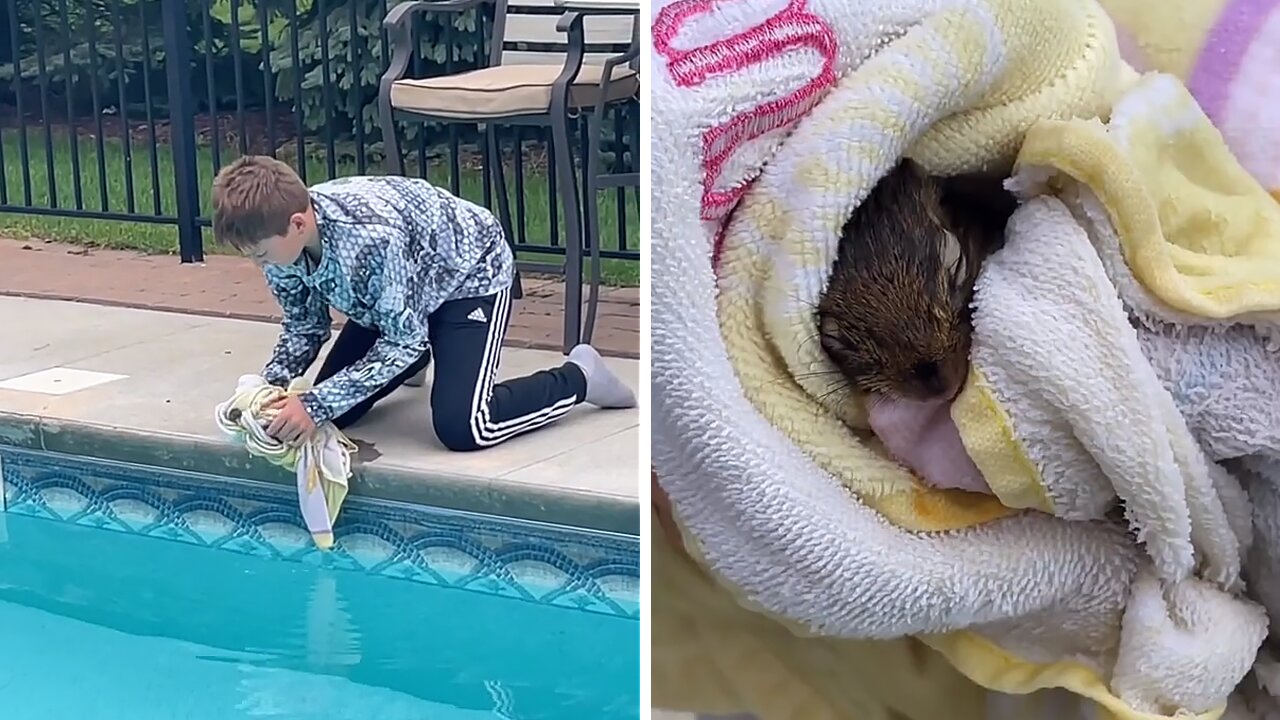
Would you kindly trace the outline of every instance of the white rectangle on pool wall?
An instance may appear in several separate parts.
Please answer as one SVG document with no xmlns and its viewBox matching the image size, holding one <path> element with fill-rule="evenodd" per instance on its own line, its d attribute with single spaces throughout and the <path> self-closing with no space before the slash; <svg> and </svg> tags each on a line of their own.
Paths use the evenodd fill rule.
<svg viewBox="0 0 1280 720">
<path fill-rule="evenodd" d="M 0 390 L 7 390 L 52 395 L 64 395 L 129 377 L 129 376 L 63 367 L 56 367 L 0 381 Z"/>
</svg>

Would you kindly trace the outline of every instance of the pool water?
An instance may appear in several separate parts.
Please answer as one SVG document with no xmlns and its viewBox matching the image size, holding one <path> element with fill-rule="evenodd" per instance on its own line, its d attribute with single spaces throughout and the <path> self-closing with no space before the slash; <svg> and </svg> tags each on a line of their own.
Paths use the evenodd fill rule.
<svg viewBox="0 0 1280 720">
<path fill-rule="evenodd" d="M 0 513 L 0 716 L 7 720 L 229 720 L 237 718 L 288 720 L 622 720 L 639 717 L 639 626 L 637 620 L 348 571 L 335 570 L 31 517 Z"/>
</svg>

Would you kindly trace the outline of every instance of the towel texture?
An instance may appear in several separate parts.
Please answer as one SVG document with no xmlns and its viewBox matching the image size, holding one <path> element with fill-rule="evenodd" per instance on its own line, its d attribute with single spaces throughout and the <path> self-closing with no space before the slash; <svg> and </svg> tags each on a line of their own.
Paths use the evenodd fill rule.
<svg viewBox="0 0 1280 720">
<path fill-rule="evenodd" d="M 653 557 L 652 640 L 656 655 L 653 667 L 653 705 L 721 716 L 748 710 L 759 719 L 847 720 L 851 718 L 888 718 L 890 710 L 912 720 L 981 720 L 987 718 L 985 692 L 960 674 L 941 656 L 913 637 L 890 640 L 846 640 L 808 636 L 744 606 L 680 552 L 675 541 L 660 531 L 656 521 L 648 539 Z M 1012 703 L 1027 713 L 1005 715 L 1009 720 L 1046 717 L 1033 702 Z"/>
<path fill-rule="evenodd" d="M 1071 179 L 1090 188 L 1115 239 L 1114 254 L 1157 306 L 1209 329 L 1246 321 L 1261 334 L 1274 319 L 1277 264 L 1267 198 L 1211 130 L 1165 108 L 1141 92 L 1167 93 L 1159 78 L 1142 79 L 1120 60 L 1111 23 L 1095 3 L 994 0 L 843 3 L 814 0 L 758 4 L 677 0 L 658 7 L 655 26 L 653 159 L 665 185 L 654 197 L 652 289 L 653 459 L 695 555 L 739 603 L 810 634 L 860 640 L 918 636 L 973 681 L 1004 694 L 1065 687 L 1115 717 L 1217 716 L 1251 665 L 1267 625 L 1263 610 L 1238 595 L 1241 556 L 1248 545 L 1247 500 L 1224 469 L 1208 460 L 1134 337 L 1092 226 L 1061 200 L 1039 199 L 1018 212 L 1026 248 L 1070 262 L 1051 289 L 1064 298 L 1092 297 L 1094 314 L 1076 302 L 1061 311 L 1091 332 L 1080 343 L 1099 387 L 1123 391 L 1123 407 L 1157 437 L 1142 438 L 1074 387 L 1006 406 L 999 381 L 977 374 L 964 393 L 985 388 L 983 423 L 953 411 L 955 426 L 979 466 L 1000 464 L 993 486 L 1026 488 L 1020 505 L 1050 512 L 1017 512 L 994 496 L 929 488 L 888 457 L 871 437 L 861 397 L 831 387 L 832 368 L 816 343 L 812 311 L 831 267 L 839 225 L 879 178 L 905 153 L 933 172 L 1004 171 L 1017 159 L 1028 196 L 1054 193 Z M 1047 443 L 1042 447 L 1092 471 L 1051 484 L 1014 431 L 1033 431 L 1037 410 L 1068 411 L 1095 434 L 1076 445 Z M 1009 297 L 991 306 L 996 314 L 1030 281 L 1031 256 L 1009 253 L 1006 280 L 987 283 Z M 1105 512 L 1117 496 L 1132 504 L 1131 526 L 1153 543 L 1138 543 Z M 1073 370 L 1060 347 L 1037 346 L 1048 369 Z M 1097 470 L 1099 446 L 1118 478 Z M 1159 471 L 1149 480 L 1127 474 L 1135 467 Z M 975 438 L 992 444 L 986 456 L 974 450 Z M 1163 131 L 1144 143 L 1145 127 Z"/>
<path fill-rule="evenodd" d="M 1167 72 L 1183 80 L 1240 162 L 1275 197 L 1280 198 L 1280 123 L 1274 110 L 1280 94 L 1280 76 L 1274 69 L 1280 66 L 1280 3 L 1275 0 L 1166 0 L 1156 4 L 1149 0 L 1100 0 L 1116 23 L 1123 56 L 1138 70 Z"/>
<path fill-rule="evenodd" d="M 1272 399 L 1280 389 L 1280 357 L 1271 349 L 1280 299 L 1275 283 L 1280 266 L 1271 258 L 1280 242 L 1277 207 L 1235 162 L 1185 89 L 1169 76 L 1145 77 L 1116 104 L 1110 122 L 1044 123 L 1030 132 L 1011 185 L 1026 196 L 1055 189 L 1060 201 L 1032 200 L 1010 226 L 1007 247 L 986 264 L 977 289 L 972 379 L 951 411 L 967 448 L 997 495 L 1009 506 L 1035 508 L 1070 518 L 1098 518 L 1117 494 L 1163 579 L 1180 580 L 1200 564 L 1200 574 L 1226 588 L 1235 587 L 1241 555 L 1250 533 L 1243 490 L 1215 461 L 1274 452 L 1278 435 Z M 1216 185 L 1192 185 L 1191 177 L 1213 178 Z M 1009 462 L 1025 453 L 1030 463 Z"/>
<path fill-rule="evenodd" d="M 962 438 L 995 493 L 1014 508 L 1027 496 L 1042 498 L 1034 507 L 1070 519 L 1102 519 L 1117 497 L 1124 499 L 1127 518 L 1162 579 L 1176 581 L 1190 576 L 1198 561 L 1206 565 L 1202 574 L 1225 587 L 1232 587 L 1239 576 L 1241 549 L 1201 453 L 1177 408 L 1144 356 L 1138 337 L 1088 238 L 1061 201 L 1040 199 L 1024 205 L 1010 223 L 1007 249 L 993 256 L 984 268 L 977 297 L 971 379 L 952 411 Z M 990 410 L 997 406 L 1004 418 Z"/>
<path fill-rule="evenodd" d="M 303 378 L 294 379 L 286 390 L 270 385 L 260 376 L 246 375 L 239 378 L 235 392 L 215 409 L 215 421 L 221 430 L 236 441 L 243 444 L 249 453 L 295 472 L 301 512 L 314 541 L 320 549 L 329 549 L 334 543 L 333 527 L 348 492 L 348 481 L 351 475 L 351 458 L 357 447 L 330 422 L 323 423 L 304 441 L 298 444 L 286 444 L 268 435 L 265 431 L 276 414 L 266 406 L 276 399 L 289 394 L 296 395 L 307 391 L 311 385 Z"/>
</svg>

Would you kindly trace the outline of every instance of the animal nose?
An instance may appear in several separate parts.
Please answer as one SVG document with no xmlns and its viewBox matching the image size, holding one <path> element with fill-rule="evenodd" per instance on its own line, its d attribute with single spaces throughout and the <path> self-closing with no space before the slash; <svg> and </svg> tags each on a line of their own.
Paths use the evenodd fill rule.
<svg viewBox="0 0 1280 720">
<path fill-rule="evenodd" d="M 940 382 L 940 371 L 937 363 L 930 361 L 917 363 L 913 367 L 912 372 L 915 379 L 919 382 L 926 385 L 936 382 Z"/>
<path fill-rule="evenodd" d="M 931 361 L 925 361 L 913 365 L 912 374 L 915 381 L 925 392 L 934 397 L 941 396 L 953 391 L 952 384 L 944 374 L 942 369 L 938 363 Z"/>
</svg>

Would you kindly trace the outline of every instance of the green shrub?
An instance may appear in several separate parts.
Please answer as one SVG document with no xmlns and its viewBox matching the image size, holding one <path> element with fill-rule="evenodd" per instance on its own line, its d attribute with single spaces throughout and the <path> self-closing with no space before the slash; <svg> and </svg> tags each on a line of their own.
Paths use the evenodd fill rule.
<svg viewBox="0 0 1280 720">
<path fill-rule="evenodd" d="M 189 72 L 197 112 L 262 109 L 268 102 L 290 112 L 300 111 L 304 128 L 312 134 L 321 129 L 333 134 L 344 158 L 363 152 L 374 163 L 383 156 L 377 101 L 379 80 L 387 64 L 389 51 L 381 24 L 387 7 L 402 0 L 186 0 L 187 31 L 193 50 Z M 14 72 L 18 72 L 27 88 L 25 100 L 35 103 L 42 58 L 52 108 L 65 109 L 69 90 L 73 109 L 82 117 L 92 114 L 95 90 L 102 109 L 138 117 L 150 111 L 163 118 L 168 107 L 161 5 L 162 0 L 17 0 L 18 62 L 0 65 L 0 102 L 12 101 Z M 483 36 L 492 20 L 473 11 L 420 15 L 417 33 L 421 63 L 415 70 L 424 76 L 444 73 L 451 57 L 454 72 L 479 66 L 483 60 Z M 410 122 L 402 130 L 406 149 L 425 128 Z M 428 143 L 443 140 L 440 127 L 425 127 Z M 605 122 L 605 151 L 613 153 L 612 123 Z M 475 128 L 465 127 L 459 130 L 462 141 L 475 140 Z M 354 147 L 357 123 L 364 137 L 363 149 Z M 147 104 L 144 80 L 150 80 L 150 108 Z M 37 52 L 37 21 L 44 53 Z M 263 72 L 269 69 L 271 82 L 264 83 Z M 123 86 L 124 108 L 118 106 Z M 236 75 L 241 79 L 238 99 Z"/>
<path fill-rule="evenodd" d="M 236 66 L 241 74 L 243 107 L 260 110 L 266 102 L 262 73 L 269 68 L 274 102 L 301 109 L 304 127 L 313 131 L 333 122 L 335 133 L 348 136 L 358 121 L 371 142 L 379 140 L 376 100 L 379 80 L 387 62 L 381 25 L 388 0 L 214 0 L 206 14 L 204 0 L 187 0 L 187 28 L 193 47 L 191 75 L 195 98 L 202 110 L 228 110 L 236 107 Z M 19 40 L 17 70 L 24 82 L 37 83 L 42 66 L 56 106 L 63 106 L 69 78 L 73 104 L 81 112 L 88 110 L 95 89 L 106 107 L 115 107 L 120 77 L 125 83 L 127 111 L 136 110 L 143 100 L 142 73 L 149 68 L 153 103 L 162 111 L 167 105 L 160 0 L 118 0 L 116 14 L 105 0 L 20 0 L 16 3 Z M 475 12 L 424 15 L 418 31 L 424 74 L 442 73 L 451 54 L 455 70 L 475 67 L 480 59 L 478 19 Z M 13 62 L 0 65 L 1 92 L 12 94 Z M 206 86 L 207 61 L 213 62 L 214 88 Z M 446 22 L 453 25 L 452 43 L 446 46 Z M 326 53 L 328 60 L 328 98 L 325 85 Z M 265 64 L 262 50 L 265 35 L 268 50 Z M 41 35 L 43 53 L 38 52 L 36 36 Z M 294 34 L 298 51 L 295 67 Z"/>
</svg>

